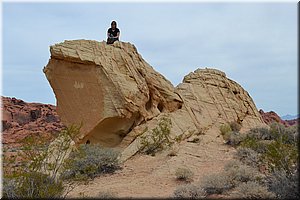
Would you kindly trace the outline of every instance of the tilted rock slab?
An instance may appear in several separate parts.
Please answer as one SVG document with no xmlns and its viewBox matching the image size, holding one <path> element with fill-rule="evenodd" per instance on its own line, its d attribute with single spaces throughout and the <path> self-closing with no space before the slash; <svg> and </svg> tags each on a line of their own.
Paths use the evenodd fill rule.
<svg viewBox="0 0 300 200">
<path fill-rule="evenodd" d="M 162 112 L 171 112 L 181 107 L 182 102 L 179 96 L 175 93 L 175 89 L 171 83 L 158 73 L 148 64 L 143 59 L 137 52 L 136 48 L 132 44 L 117 42 L 113 45 L 108 45 L 104 42 L 91 41 L 85 40 L 76 40 L 74 41 L 67 41 L 50 47 L 51 57 L 48 64 L 43 70 L 55 94 L 57 101 L 57 111 L 61 118 L 63 123 L 67 125 L 76 124 L 82 124 L 82 134 L 79 139 L 83 142 L 89 141 L 92 143 L 102 143 L 108 146 L 114 146 L 118 145 L 130 130 L 144 121 L 152 118 L 158 115 Z"/>
<path fill-rule="evenodd" d="M 234 121 L 240 122 L 244 129 L 265 125 L 253 101 L 249 95 L 240 85 L 226 77 L 225 73 L 214 69 L 199 69 L 186 76 L 181 84 L 175 88 L 167 79 L 153 69 L 139 54 L 133 44 L 122 42 L 116 42 L 112 45 L 107 45 L 104 41 L 100 42 L 88 40 L 72 40 L 50 46 L 51 58 L 44 71 L 57 99 L 57 111 L 65 125 L 82 124 L 81 134 L 75 143 L 99 143 L 105 146 L 122 148 L 123 152 L 123 159 L 127 159 L 139 150 L 141 135 L 151 134 L 153 129 L 164 116 L 172 120 L 171 135 L 176 136 L 202 132 L 227 122 Z"/>
</svg>

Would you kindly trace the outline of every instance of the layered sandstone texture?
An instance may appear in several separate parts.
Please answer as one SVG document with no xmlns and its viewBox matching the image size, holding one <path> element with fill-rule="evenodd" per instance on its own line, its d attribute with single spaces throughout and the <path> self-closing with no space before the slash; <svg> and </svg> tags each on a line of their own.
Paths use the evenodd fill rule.
<svg viewBox="0 0 300 200">
<path fill-rule="evenodd" d="M 198 134 L 219 128 L 220 124 L 232 121 L 237 121 L 242 125 L 244 130 L 257 126 L 265 125 L 251 97 L 240 85 L 226 77 L 225 73 L 215 69 L 198 69 L 184 77 L 183 83 L 175 87 L 164 77 L 153 69 L 141 56 L 133 44 L 122 42 L 116 42 L 112 45 L 107 45 L 104 41 L 100 42 L 88 40 L 72 40 L 57 44 L 50 47 L 51 57 L 44 71 L 57 99 L 57 111 L 65 125 L 82 124 L 81 134 L 78 139 L 77 143 L 99 143 L 106 146 L 123 148 L 123 157 L 127 158 L 136 153 L 140 145 L 141 135 L 152 134 L 152 129 L 158 125 L 162 118 L 167 118 L 171 120 L 171 136 Z"/>
</svg>

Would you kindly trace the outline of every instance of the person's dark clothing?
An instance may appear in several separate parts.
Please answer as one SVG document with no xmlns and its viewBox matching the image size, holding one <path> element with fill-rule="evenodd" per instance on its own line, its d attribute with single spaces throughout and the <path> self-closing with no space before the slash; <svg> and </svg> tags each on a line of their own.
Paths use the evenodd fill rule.
<svg viewBox="0 0 300 200">
<path fill-rule="evenodd" d="M 119 40 L 119 38 L 109 38 L 112 37 L 116 37 L 118 32 L 119 32 L 121 31 L 117 28 L 114 29 L 110 28 L 108 30 L 109 36 L 107 40 L 107 44 L 113 44 L 114 42 Z"/>
</svg>

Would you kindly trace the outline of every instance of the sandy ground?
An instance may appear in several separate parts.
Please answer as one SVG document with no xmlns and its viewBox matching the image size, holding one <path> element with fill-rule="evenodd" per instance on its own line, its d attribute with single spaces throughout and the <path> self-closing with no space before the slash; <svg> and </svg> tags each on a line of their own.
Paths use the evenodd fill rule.
<svg viewBox="0 0 300 200">
<path fill-rule="evenodd" d="M 192 183 L 196 184 L 207 175 L 221 171 L 226 163 L 233 158 L 234 148 L 224 144 L 222 139 L 216 134 L 212 132 L 205 135 L 196 136 L 201 139 L 199 143 L 194 143 L 188 142 L 191 138 L 178 144 L 174 149 L 177 151 L 176 156 L 169 156 L 170 149 L 154 156 L 139 154 L 137 154 L 122 164 L 123 168 L 110 175 L 105 175 L 95 178 L 94 180 L 87 183 L 81 183 L 76 186 L 73 191 L 69 193 L 68 197 L 72 198 L 77 197 L 98 197 L 99 193 L 104 192 L 108 192 L 112 193 L 119 198 L 128 198 L 132 197 L 137 198 L 163 198 L 172 197 L 174 190 L 180 185 L 189 183 L 176 180 L 175 171 L 178 168 L 187 168 L 194 172 Z"/>
</svg>

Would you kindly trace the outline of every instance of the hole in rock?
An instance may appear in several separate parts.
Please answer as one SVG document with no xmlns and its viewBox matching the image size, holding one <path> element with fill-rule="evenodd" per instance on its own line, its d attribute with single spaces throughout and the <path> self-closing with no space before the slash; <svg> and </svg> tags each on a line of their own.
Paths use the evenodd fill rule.
<svg viewBox="0 0 300 200">
<path fill-rule="evenodd" d="M 158 108 L 160 112 L 164 112 L 163 111 L 164 108 L 162 103 L 161 102 L 157 105 L 157 109 Z"/>
</svg>

